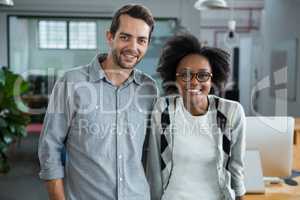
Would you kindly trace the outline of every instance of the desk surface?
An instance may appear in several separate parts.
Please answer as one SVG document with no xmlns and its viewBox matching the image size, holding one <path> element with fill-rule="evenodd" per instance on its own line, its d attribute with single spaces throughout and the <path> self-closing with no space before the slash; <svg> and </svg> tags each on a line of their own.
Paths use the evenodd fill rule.
<svg viewBox="0 0 300 200">
<path fill-rule="evenodd" d="M 266 193 L 264 194 L 250 194 L 246 195 L 245 199 L 248 200 L 300 200 L 300 177 L 295 178 L 299 185 L 297 186 L 289 186 L 285 184 L 281 185 L 277 185 L 267 186 L 266 189 Z M 300 171 L 300 144 L 298 143 L 294 146 L 294 150 L 293 169 Z"/>
<path fill-rule="evenodd" d="M 264 194 L 250 194 L 246 195 L 246 200 L 300 200 L 300 176 L 295 179 L 299 184 L 298 186 L 289 186 L 285 184 L 283 185 L 274 185 L 266 187 L 266 193 Z"/>
</svg>

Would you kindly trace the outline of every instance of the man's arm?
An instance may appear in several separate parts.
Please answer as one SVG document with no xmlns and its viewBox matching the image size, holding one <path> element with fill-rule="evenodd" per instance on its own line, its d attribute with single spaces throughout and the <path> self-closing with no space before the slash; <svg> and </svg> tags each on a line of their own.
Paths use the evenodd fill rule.
<svg viewBox="0 0 300 200">
<path fill-rule="evenodd" d="M 63 180 L 61 179 L 52 179 L 54 180 L 49 180 L 45 181 L 48 193 L 49 199 L 50 200 L 65 200 L 64 189 L 63 184 Z"/>
<path fill-rule="evenodd" d="M 40 135 L 38 152 L 40 164 L 41 169 L 39 175 L 41 179 L 45 180 L 50 200 L 65 200 L 63 185 L 64 169 L 64 165 L 62 155 L 64 151 L 64 147 L 68 132 L 70 122 L 71 118 L 71 107 L 68 102 L 68 94 L 67 82 L 62 78 L 57 81 L 55 85 L 49 101 L 47 112 L 44 119 L 43 130 Z"/>
</svg>

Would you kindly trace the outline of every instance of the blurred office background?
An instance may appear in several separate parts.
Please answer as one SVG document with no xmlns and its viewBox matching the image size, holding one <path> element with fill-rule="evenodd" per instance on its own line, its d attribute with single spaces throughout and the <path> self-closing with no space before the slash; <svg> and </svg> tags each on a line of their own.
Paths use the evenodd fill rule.
<svg viewBox="0 0 300 200">
<path fill-rule="evenodd" d="M 11 153 L 12 171 L 7 175 L 0 175 L 0 200 L 31 199 L 47 199 L 44 188 L 37 176 L 38 170 L 38 163 L 36 155 L 38 137 L 50 93 L 57 78 L 62 75 L 64 71 L 74 67 L 87 64 L 97 53 L 105 53 L 108 49 L 105 39 L 105 32 L 108 28 L 114 11 L 122 5 L 128 3 L 139 3 L 149 7 L 156 19 L 156 24 L 149 49 L 143 61 L 137 67 L 152 76 L 156 81 L 160 83 L 156 70 L 158 59 L 162 45 L 171 36 L 177 33 L 188 31 L 197 36 L 204 45 L 219 47 L 228 50 L 232 55 L 232 60 L 230 81 L 219 95 L 239 101 L 243 106 L 247 115 L 286 116 L 300 117 L 300 54 L 299 50 L 300 28 L 299 24 L 300 14 L 300 0 L 226 0 L 227 8 L 221 9 L 209 8 L 200 10 L 195 7 L 196 0 L 115 0 L 111 1 L 97 0 L 13 0 L 14 6 L 5 6 L 2 0 L 0 7 L 0 65 L 20 74 L 30 82 L 30 91 L 24 98 L 33 110 L 27 137 L 13 146 Z M 229 27 L 227 23 L 234 22 L 236 27 Z"/>
</svg>

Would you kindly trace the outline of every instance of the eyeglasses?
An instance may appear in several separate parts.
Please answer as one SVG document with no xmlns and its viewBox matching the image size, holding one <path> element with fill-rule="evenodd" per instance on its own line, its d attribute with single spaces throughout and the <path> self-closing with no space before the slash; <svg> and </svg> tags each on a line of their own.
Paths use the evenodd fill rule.
<svg viewBox="0 0 300 200">
<path fill-rule="evenodd" d="M 189 71 L 184 71 L 186 72 L 176 73 L 176 76 L 181 78 L 182 81 L 187 82 L 192 81 L 192 79 L 193 79 L 195 75 L 197 80 L 197 81 L 201 82 L 205 82 L 209 80 L 212 76 L 212 73 L 208 72 L 201 72 L 193 73 Z"/>
</svg>

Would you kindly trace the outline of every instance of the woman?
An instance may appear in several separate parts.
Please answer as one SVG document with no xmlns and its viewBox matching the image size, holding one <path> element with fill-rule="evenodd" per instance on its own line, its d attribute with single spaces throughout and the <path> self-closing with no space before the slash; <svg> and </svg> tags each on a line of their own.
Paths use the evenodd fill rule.
<svg viewBox="0 0 300 200">
<path fill-rule="evenodd" d="M 229 73 L 229 54 L 222 50 L 217 48 L 202 47 L 197 39 L 193 35 L 186 34 L 172 37 L 165 45 L 160 58 L 158 70 L 163 82 L 163 89 L 168 96 L 158 99 L 152 115 L 152 134 L 150 134 L 146 171 L 153 200 L 231 200 L 242 199 L 245 192 L 243 180 L 243 160 L 245 149 L 245 117 L 243 109 L 239 103 L 225 99 L 209 94 L 213 85 L 220 87 L 225 83 Z"/>
</svg>

